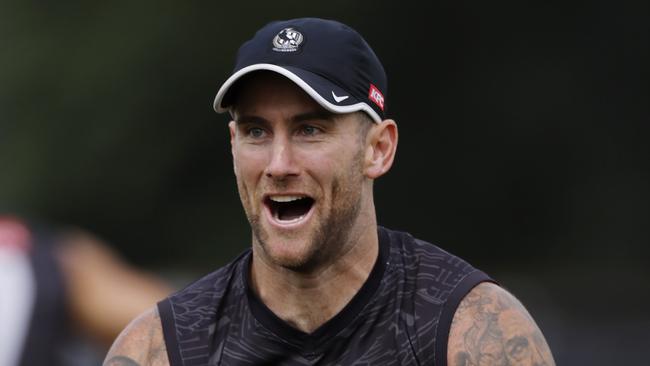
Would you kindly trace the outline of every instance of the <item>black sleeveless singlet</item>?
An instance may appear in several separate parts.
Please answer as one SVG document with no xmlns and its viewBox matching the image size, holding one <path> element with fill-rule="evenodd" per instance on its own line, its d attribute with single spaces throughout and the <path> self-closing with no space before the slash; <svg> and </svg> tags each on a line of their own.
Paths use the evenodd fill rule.
<svg viewBox="0 0 650 366">
<path fill-rule="evenodd" d="M 249 249 L 227 265 L 204 277 L 159 303 L 158 308 L 161 318 L 164 337 L 171 366 L 228 365 L 446 365 L 447 341 L 453 315 L 463 297 L 478 283 L 492 280 L 484 273 L 475 269 L 464 261 L 429 243 L 413 238 L 410 234 L 393 231 L 379 227 L 379 256 L 366 282 L 344 309 L 312 333 L 308 334 L 291 327 L 268 309 L 249 287 L 249 268 L 252 255 Z"/>
</svg>

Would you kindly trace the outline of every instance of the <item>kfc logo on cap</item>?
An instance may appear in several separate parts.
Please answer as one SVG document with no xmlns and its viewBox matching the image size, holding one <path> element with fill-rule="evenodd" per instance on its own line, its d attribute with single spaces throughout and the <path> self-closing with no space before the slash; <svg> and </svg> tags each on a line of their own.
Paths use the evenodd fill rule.
<svg viewBox="0 0 650 366">
<path fill-rule="evenodd" d="M 370 84 L 369 96 L 368 96 L 370 100 L 374 102 L 383 112 L 384 109 L 384 97 L 382 93 L 372 84 Z"/>
</svg>

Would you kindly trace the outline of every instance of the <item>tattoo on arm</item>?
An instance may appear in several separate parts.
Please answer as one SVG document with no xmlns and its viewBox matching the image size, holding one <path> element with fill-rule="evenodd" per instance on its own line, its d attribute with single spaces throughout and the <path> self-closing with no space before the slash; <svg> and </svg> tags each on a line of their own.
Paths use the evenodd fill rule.
<svg viewBox="0 0 650 366">
<path fill-rule="evenodd" d="M 169 366 L 160 319 L 156 307 L 150 311 L 143 314 L 126 327 L 124 331 L 119 335 L 114 344 L 109 351 L 103 366 Z"/>
<path fill-rule="evenodd" d="M 107 360 L 104 364 L 104 366 L 140 366 L 140 364 L 136 362 L 132 359 L 128 357 L 124 356 L 115 356 Z"/>
<path fill-rule="evenodd" d="M 448 358 L 450 366 L 500 365 L 509 366 L 555 366 L 552 355 L 544 337 L 532 318 L 518 300 L 504 290 L 493 284 L 481 284 L 469 293 L 459 306 L 453 320 L 449 339 Z"/>
</svg>

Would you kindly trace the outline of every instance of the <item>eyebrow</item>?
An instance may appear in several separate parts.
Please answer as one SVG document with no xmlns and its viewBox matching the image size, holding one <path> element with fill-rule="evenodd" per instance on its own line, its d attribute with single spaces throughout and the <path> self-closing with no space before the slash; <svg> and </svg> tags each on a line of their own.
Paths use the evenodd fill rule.
<svg viewBox="0 0 650 366">
<path fill-rule="evenodd" d="M 325 110 L 320 110 L 316 111 L 312 111 L 298 114 L 290 118 L 292 123 L 297 123 L 314 120 L 321 120 L 329 122 L 333 122 L 336 118 L 336 114 Z M 262 117 L 254 115 L 243 115 L 238 118 L 234 121 L 238 124 L 257 124 L 268 125 L 270 122 L 266 119 Z"/>
<path fill-rule="evenodd" d="M 265 125 L 269 124 L 269 121 L 261 117 L 253 115 L 243 115 L 238 118 L 234 120 L 238 125 L 243 124 L 261 124 Z"/>
</svg>

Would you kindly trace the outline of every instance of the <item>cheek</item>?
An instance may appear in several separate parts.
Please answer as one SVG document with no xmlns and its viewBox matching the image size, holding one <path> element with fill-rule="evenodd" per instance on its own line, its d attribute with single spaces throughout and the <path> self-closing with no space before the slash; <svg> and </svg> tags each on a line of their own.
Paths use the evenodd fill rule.
<svg viewBox="0 0 650 366">
<path fill-rule="evenodd" d="M 238 151 L 235 158 L 233 159 L 235 176 L 240 198 L 246 210 L 249 206 L 254 205 L 256 192 L 259 187 L 259 181 L 264 169 L 264 164 L 260 161 L 259 156 L 245 152 Z"/>
<path fill-rule="evenodd" d="M 304 174 L 300 182 L 307 186 L 311 186 L 312 189 L 317 189 L 325 198 L 331 194 L 332 187 L 336 182 L 341 180 L 345 174 L 345 168 L 340 160 L 335 159 L 327 154 L 319 153 L 321 154 L 305 154 L 300 156 L 296 156 L 296 161 L 303 169 Z"/>
<path fill-rule="evenodd" d="M 259 176 L 263 173 L 265 166 L 265 159 L 263 154 L 253 152 L 246 150 L 241 150 L 236 152 L 236 158 L 234 158 L 234 169 L 238 179 L 246 181 L 247 184 L 250 184 L 249 180 L 253 179 L 254 177 Z"/>
<path fill-rule="evenodd" d="M 307 171 L 311 172 L 321 180 L 328 180 L 328 178 L 334 175 L 338 175 L 338 172 L 341 168 L 340 164 L 334 160 L 326 156 L 313 156 L 302 159 L 301 165 L 305 167 Z"/>
<path fill-rule="evenodd" d="M 354 141 L 328 146 L 324 149 L 320 150 L 304 150 L 296 154 L 296 158 L 305 169 L 312 171 L 323 177 L 341 177 L 356 174 L 360 171 L 363 158 L 363 151 L 357 148 Z"/>
</svg>

